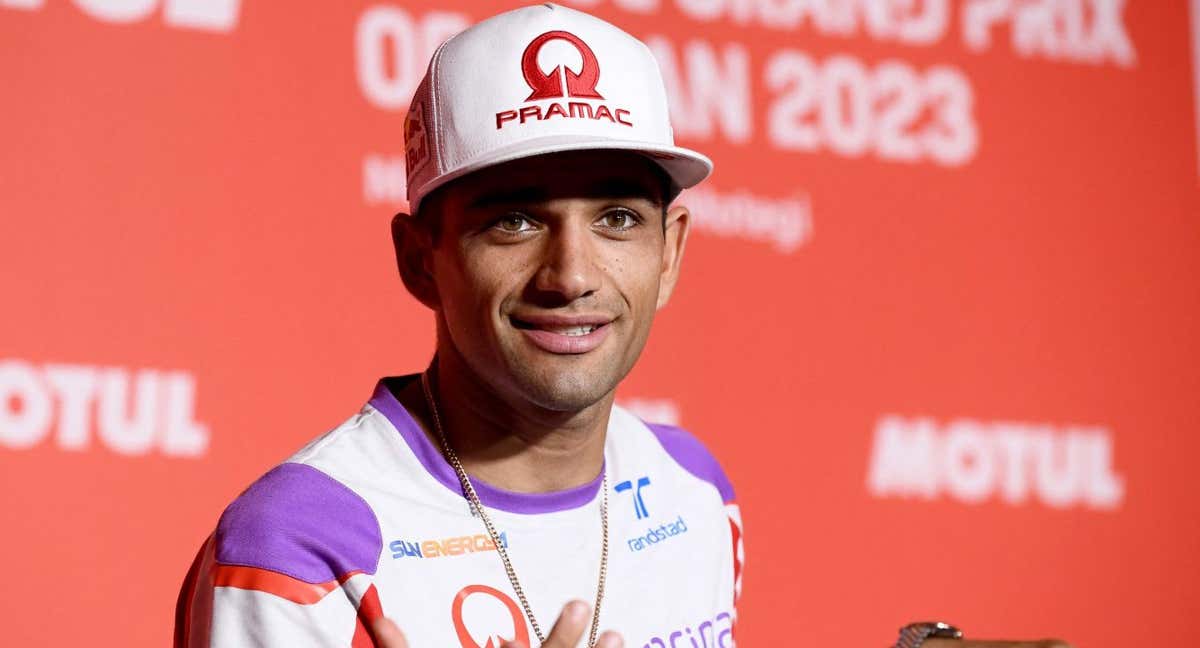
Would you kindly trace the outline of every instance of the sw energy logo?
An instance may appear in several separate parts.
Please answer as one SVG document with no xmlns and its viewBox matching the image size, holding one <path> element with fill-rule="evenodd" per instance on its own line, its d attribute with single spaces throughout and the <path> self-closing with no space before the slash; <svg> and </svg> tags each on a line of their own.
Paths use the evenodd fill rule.
<svg viewBox="0 0 1200 648">
<path fill-rule="evenodd" d="M 431 558 L 462 555 L 468 553 L 491 551 L 496 551 L 496 545 L 487 534 L 470 535 L 446 538 L 441 540 L 407 541 L 400 539 L 388 543 L 394 560 L 407 557 L 418 558 Z M 501 546 L 506 549 L 509 547 L 507 532 L 501 532 L 498 537 Z"/>
<path fill-rule="evenodd" d="M 611 108 L 602 102 L 595 106 L 589 101 L 555 101 L 556 99 L 571 98 L 603 101 L 604 97 L 595 89 L 600 77 L 600 65 L 592 49 L 579 37 L 567 31 L 556 30 L 543 33 L 531 41 L 524 51 L 521 60 L 521 71 L 531 91 L 525 102 L 551 100 L 548 104 L 533 104 L 496 113 L 496 128 L 500 129 L 510 124 L 544 121 L 556 118 L 603 120 L 632 127 L 629 109 Z M 574 47 L 583 60 L 578 72 L 561 63 L 548 72 L 543 72 L 538 63 L 538 56 L 544 45 L 553 40 L 563 41 Z"/>
</svg>

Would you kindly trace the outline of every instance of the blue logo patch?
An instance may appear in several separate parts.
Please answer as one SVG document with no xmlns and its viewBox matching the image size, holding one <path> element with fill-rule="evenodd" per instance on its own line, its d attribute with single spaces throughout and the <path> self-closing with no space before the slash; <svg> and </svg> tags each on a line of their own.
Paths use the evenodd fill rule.
<svg viewBox="0 0 1200 648">
<path fill-rule="evenodd" d="M 681 514 L 676 520 L 648 529 L 646 534 L 628 539 L 627 544 L 631 551 L 638 552 L 664 541 L 687 532 L 688 528 Z"/>
<path fill-rule="evenodd" d="M 638 520 L 650 517 L 642 495 L 642 489 L 650 484 L 650 480 L 646 475 L 637 479 L 636 486 L 636 490 L 631 480 L 623 481 L 615 485 L 614 490 L 618 493 L 634 490 L 634 504 L 636 516 Z"/>
</svg>

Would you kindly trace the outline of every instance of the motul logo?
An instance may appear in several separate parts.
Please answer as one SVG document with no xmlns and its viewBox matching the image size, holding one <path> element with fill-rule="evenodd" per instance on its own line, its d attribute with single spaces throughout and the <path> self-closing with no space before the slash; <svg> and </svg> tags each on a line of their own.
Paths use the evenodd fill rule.
<svg viewBox="0 0 1200 648">
<path fill-rule="evenodd" d="M 532 91 L 524 101 L 529 102 L 566 98 L 604 100 L 603 96 L 595 89 L 600 77 L 600 65 L 594 52 L 581 38 L 567 31 L 556 30 L 540 34 L 528 44 L 521 57 L 521 68 L 524 80 Z M 629 109 L 613 108 L 603 104 L 597 106 L 584 101 L 554 102 L 547 105 L 535 104 L 496 113 L 496 128 L 500 129 L 509 123 L 521 124 L 551 120 L 555 118 L 574 119 L 606 120 L 614 124 L 632 126 Z M 538 57 L 544 45 L 555 40 L 563 41 L 571 45 L 580 55 L 582 62 L 579 70 L 575 71 L 563 64 L 557 65 L 547 72 L 539 68 Z"/>
<path fill-rule="evenodd" d="M 16 359 L 0 359 L 0 449 L 25 450 L 44 444 L 52 438 L 58 449 L 75 452 L 89 451 L 98 445 L 122 455 L 140 456 L 154 452 L 177 457 L 202 457 L 208 449 L 210 433 L 208 425 L 196 420 L 194 408 L 196 380 L 190 372 L 67 364 L 39 365 Z"/>
<path fill-rule="evenodd" d="M 121 24 L 140 22 L 161 11 L 163 20 L 169 27 L 214 32 L 231 32 L 237 27 L 242 0 L 74 0 L 74 4 L 85 13 L 99 21 Z M 0 0 L 0 7 L 28 10 L 39 10 L 44 8 L 45 0 Z"/>
<path fill-rule="evenodd" d="M 1033 500 L 1055 509 L 1082 507 L 1099 510 L 1116 510 L 1123 504 L 1126 480 L 1113 469 L 1113 437 L 1105 428 L 1010 422 L 983 422 L 963 419 L 942 423 L 929 419 L 886 416 L 877 422 L 867 481 L 868 492 L 877 497 L 916 498 L 930 500 L 946 496 L 966 504 L 979 504 L 996 498 L 1009 505 L 1021 505 Z"/>
</svg>

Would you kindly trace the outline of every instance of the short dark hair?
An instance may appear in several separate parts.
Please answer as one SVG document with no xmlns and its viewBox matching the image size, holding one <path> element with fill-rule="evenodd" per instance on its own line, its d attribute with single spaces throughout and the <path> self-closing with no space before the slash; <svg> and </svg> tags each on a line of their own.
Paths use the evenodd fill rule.
<svg viewBox="0 0 1200 648">
<path fill-rule="evenodd" d="M 440 240 L 442 231 L 442 213 L 441 198 L 447 186 L 453 183 L 449 183 L 433 190 L 424 197 L 412 217 L 418 225 L 428 231 L 432 242 L 436 246 Z"/>
</svg>

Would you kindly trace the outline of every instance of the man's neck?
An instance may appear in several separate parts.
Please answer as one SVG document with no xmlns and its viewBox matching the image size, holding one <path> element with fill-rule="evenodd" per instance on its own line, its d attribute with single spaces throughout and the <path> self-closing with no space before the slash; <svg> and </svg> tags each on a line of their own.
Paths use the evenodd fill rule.
<svg viewBox="0 0 1200 648">
<path fill-rule="evenodd" d="M 555 412 L 526 401 L 513 402 L 492 390 L 451 351 L 439 353 L 430 372 L 429 381 L 443 430 L 467 473 L 494 486 L 515 492 L 540 493 L 564 490 L 591 482 L 599 475 L 603 464 L 603 450 L 613 397 L 611 393 L 590 407 L 577 412 Z M 419 380 L 413 380 L 395 395 L 419 423 L 433 444 L 440 449 L 441 444 Z"/>
</svg>

